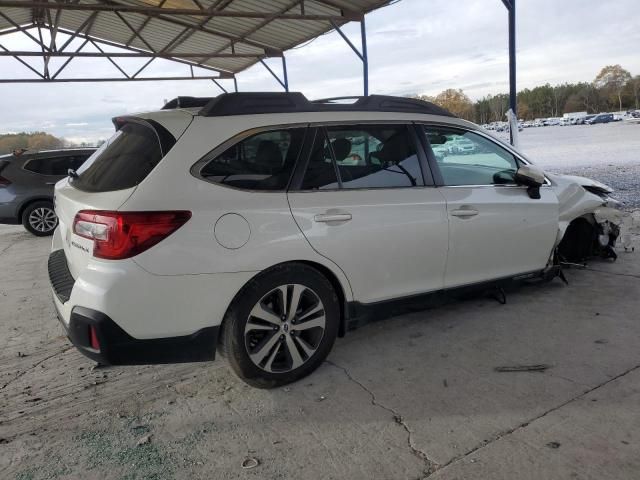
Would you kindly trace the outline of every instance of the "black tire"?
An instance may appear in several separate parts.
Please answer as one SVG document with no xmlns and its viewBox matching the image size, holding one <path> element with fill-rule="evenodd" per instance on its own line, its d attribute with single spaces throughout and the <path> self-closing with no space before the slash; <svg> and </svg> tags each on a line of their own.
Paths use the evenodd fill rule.
<svg viewBox="0 0 640 480">
<path fill-rule="evenodd" d="M 58 223 L 57 218 L 55 215 L 54 207 L 52 202 L 44 200 L 45 201 L 37 201 L 30 204 L 25 208 L 22 214 L 22 223 L 25 229 L 36 236 L 48 236 L 52 235 Z M 51 215 L 53 215 L 53 221 L 51 216 Z"/>
<path fill-rule="evenodd" d="M 259 388 L 274 388 L 294 382 L 308 375 L 320 366 L 331 350 L 338 333 L 340 320 L 340 303 L 337 295 L 328 279 L 314 268 L 298 263 L 291 263 L 278 266 L 254 278 L 239 292 L 226 313 L 220 334 L 221 352 L 227 359 L 238 376 L 249 385 Z M 256 364 L 250 357 L 250 351 L 253 333 L 247 334 L 246 330 L 252 310 L 282 286 L 289 293 L 295 285 L 307 288 L 301 296 L 300 305 L 310 297 L 320 301 L 314 308 L 323 307 L 324 328 L 313 353 L 305 358 L 299 367 L 281 371 L 268 371 Z M 284 338 L 283 330 L 273 332 L 269 331 L 255 333 L 264 335 L 254 350 L 263 350 L 259 346 L 268 344 L 275 335 L 281 337 L 270 351 L 274 354 L 267 356 L 292 361 L 289 340 L 299 346 L 300 339 Z M 294 329 L 305 323 L 301 322 L 295 327 L 295 318 L 291 326 L 291 331 L 285 330 L 288 335 L 294 336 Z M 305 313 L 300 306 L 300 317 L 303 318 Z M 258 317 L 251 317 L 254 324 L 256 320 L 261 321 Z M 302 348 L 297 348 L 298 352 L 306 355 Z M 305 331 L 296 334 L 301 337 Z M 284 320 L 280 328 L 284 328 Z M 319 335 L 316 327 L 315 334 Z M 313 333 L 314 329 L 307 331 Z M 301 298 L 306 295 L 306 299 Z"/>
</svg>

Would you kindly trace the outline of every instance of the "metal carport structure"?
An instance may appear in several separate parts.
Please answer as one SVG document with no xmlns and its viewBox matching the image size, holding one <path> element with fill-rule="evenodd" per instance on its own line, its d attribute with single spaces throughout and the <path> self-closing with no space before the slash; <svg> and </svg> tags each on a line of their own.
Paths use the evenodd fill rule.
<svg viewBox="0 0 640 480">
<path fill-rule="evenodd" d="M 260 62 L 285 90 L 289 89 L 285 52 L 334 29 L 341 35 L 363 64 L 363 95 L 369 94 L 365 14 L 399 0 L 0 0 L 0 57 L 12 57 L 30 70 L 33 77 L 0 78 L 1 83 L 171 80 L 210 79 L 226 92 L 219 79 L 232 79 L 237 90 L 236 74 Z M 66 77 L 61 75 L 72 60 L 78 58 L 103 58 L 117 68 L 120 75 L 115 77 Z M 509 58 L 510 108 L 516 113 L 515 0 L 502 0 L 509 13 Z M 157 58 L 186 65 L 188 73 L 182 76 L 144 76 L 145 70 Z M 19 32 L 34 43 L 35 50 L 17 50 L 5 47 L 2 42 L 4 36 Z M 360 22 L 361 49 L 357 47 L 340 28 L 348 22 Z M 145 60 L 135 73 L 127 73 L 117 61 L 125 57 Z M 279 76 L 265 59 L 281 58 L 281 72 Z M 25 60 L 36 56 L 42 59 L 41 70 Z M 52 59 L 64 59 L 54 69 Z M 194 68 L 206 73 L 196 75 Z"/>
</svg>

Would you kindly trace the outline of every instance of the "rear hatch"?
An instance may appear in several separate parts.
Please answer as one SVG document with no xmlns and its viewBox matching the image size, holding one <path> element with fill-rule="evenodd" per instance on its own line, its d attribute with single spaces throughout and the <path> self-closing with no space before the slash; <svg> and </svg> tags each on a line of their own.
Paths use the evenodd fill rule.
<svg viewBox="0 0 640 480">
<path fill-rule="evenodd" d="M 116 133 L 91 156 L 78 171 L 56 185 L 54 201 L 57 214 L 59 218 L 59 230 L 69 269 L 73 277 L 77 278 L 93 256 L 93 241 L 73 233 L 73 225 L 76 214 L 82 210 L 96 210 L 117 211 L 133 193 L 137 187 L 150 173 L 176 142 L 175 133 L 183 133 L 193 117 L 183 113 L 183 127 L 176 132 L 176 112 L 172 112 L 171 132 L 156 120 L 138 117 L 121 117 L 114 119 Z"/>
</svg>

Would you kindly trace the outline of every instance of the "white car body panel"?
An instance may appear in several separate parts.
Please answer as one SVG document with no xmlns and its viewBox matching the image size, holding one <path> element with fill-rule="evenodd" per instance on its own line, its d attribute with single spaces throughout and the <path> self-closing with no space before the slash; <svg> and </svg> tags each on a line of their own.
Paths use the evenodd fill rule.
<svg viewBox="0 0 640 480">
<path fill-rule="evenodd" d="M 178 140 L 192 122 L 194 118 L 195 111 L 177 109 L 175 110 L 164 110 L 152 112 L 147 112 L 131 115 L 141 118 L 154 120 L 159 123 L 165 128 Z"/>
<path fill-rule="evenodd" d="M 447 250 L 448 230 L 444 199 L 439 189 L 430 187 L 418 188 L 409 188 L 292 192 L 288 194 L 292 213 L 298 225 L 315 250 L 341 267 L 351 284 L 355 299 L 363 304 L 442 289 Z M 317 221 L 318 215 L 350 215 L 352 219 L 344 221 Z"/>
<path fill-rule="evenodd" d="M 545 267 L 553 249 L 557 233 L 558 201 L 553 191 L 547 187 L 540 188 L 541 199 L 531 199 L 526 192 L 526 187 L 512 186 L 501 186 L 467 187 L 441 187 L 446 202 L 449 215 L 449 251 L 445 279 L 445 288 L 471 284 L 493 278 L 503 278 L 522 273 L 535 271 Z M 464 211 L 477 212 L 473 216 L 456 216 L 456 212 L 463 215 Z"/>
<path fill-rule="evenodd" d="M 101 312 L 118 321 L 119 325 L 131 336 L 139 339 L 171 337 L 191 334 L 203 328 L 219 325 L 229 305 L 219 299 L 231 299 L 253 276 L 253 272 L 241 272 L 222 274 L 165 276 L 151 275 L 130 259 L 114 261 L 92 259 L 77 277 L 69 301 L 62 304 L 54 294 L 54 302 L 62 320 L 68 328 L 72 307 L 81 306 Z M 56 250 L 63 246 L 60 229 L 54 233 L 52 248 Z M 211 285 L 215 285 L 216 295 L 212 295 Z"/>
</svg>

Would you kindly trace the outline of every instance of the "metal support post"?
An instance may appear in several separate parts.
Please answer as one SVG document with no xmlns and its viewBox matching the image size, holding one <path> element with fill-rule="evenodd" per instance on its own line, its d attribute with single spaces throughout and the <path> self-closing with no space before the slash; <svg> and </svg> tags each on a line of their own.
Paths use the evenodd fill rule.
<svg viewBox="0 0 640 480">
<path fill-rule="evenodd" d="M 368 57 L 366 37 L 366 28 L 364 16 L 361 21 L 361 38 L 362 52 L 363 74 L 363 84 L 364 96 L 368 96 L 369 92 L 369 82 L 368 61 Z"/>
<path fill-rule="evenodd" d="M 517 120 L 517 97 L 516 74 L 516 0 L 502 0 L 508 10 L 508 21 L 509 43 L 509 90 L 510 88 L 509 103 L 510 107 Z M 514 143 L 513 132 L 510 132 L 510 140 L 512 144 Z"/>
</svg>

